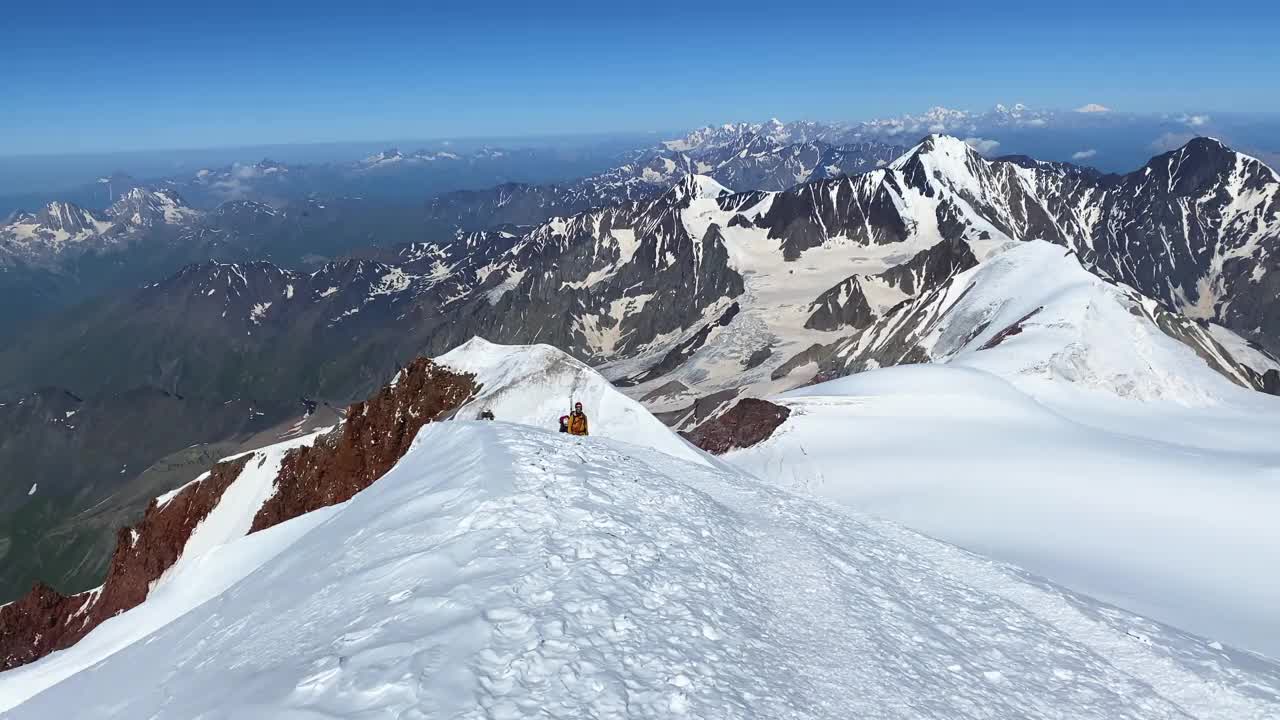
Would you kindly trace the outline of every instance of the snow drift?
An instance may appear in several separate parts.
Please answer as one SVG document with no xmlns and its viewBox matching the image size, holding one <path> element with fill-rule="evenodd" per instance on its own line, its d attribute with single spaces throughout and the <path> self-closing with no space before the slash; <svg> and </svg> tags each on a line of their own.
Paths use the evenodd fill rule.
<svg viewBox="0 0 1280 720">
<path fill-rule="evenodd" d="M 976 355 L 973 362 L 898 367 L 868 372 L 794 391 L 774 400 L 792 412 L 786 423 L 760 445 L 723 456 L 727 461 L 763 479 L 845 503 L 986 555 L 1011 561 L 1081 591 L 1219 640 L 1280 656 L 1280 630 L 1273 611 L 1280 603 L 1280 580 L 1272 570 L 1280 561 L 1280 532 L 1271 510 L 1280 504 L 1280 452 L 1273 441 L 1280 431 L 1280 400 L 1252 392 L 1256 405 L 1189 408 L 1170 401 L 1137 402 L 1063 383 L 1033 384 L 1035 396 L 984 370 Z M 994 357 L 987 367 L 1004 364 Z"/>
<path fill-rule="evenodd" d="M 1221 327 L 1199 325 L 1170 315 L 1134 292 L 1088 273 L 1070 251 L 1047 243 L 1026 241 L 994 251 L 988 259 L 896 309 L 839 348 L 826 370 L 844 372 L 900 363 L 923 363 L 866 372 L 789 392 L 775 400 L 792 414 L 767 441 L 724 457 L 755 476 L 843 502 L 990 556 L 1012 561 L 1081 591 L 1219 639 L 1280 657 L 1280 631 L 1272 610 L 1280 603 L 1280 579 L 1266 569 L 1280 563 L 1280 531 L 1267 510 L 1280 504 L 1280 399 L 1246 389 L 1276 362 Z"/>
<path fill-rule="evenodd" d="M 1280 667 L 1093 602 L 1027 575 L 900 529 L 768 488 L 738 474 L 606 439 L 579 439 L 501 422 L 428 424 L 398 466 L 234 586 L 148 637 L 9 712 L 11 718 L 531 717 L 862 717 L 1270 718 L 1280 709 Z M 224 547 L 231 555 L 253 536 Z"/>
</svg>

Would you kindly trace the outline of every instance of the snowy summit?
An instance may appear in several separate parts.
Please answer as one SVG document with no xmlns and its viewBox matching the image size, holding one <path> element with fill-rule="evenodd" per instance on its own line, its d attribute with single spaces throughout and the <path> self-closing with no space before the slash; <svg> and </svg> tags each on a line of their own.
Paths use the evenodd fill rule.
<svg viewBox="0 0 1280 720">
<path fill-rule="evenodd" d="M 252 533 L 249 523 L 282 487 L 270 479 L 297 448 L 330 444 L 312 435 L 255 453 L 161 579 L 145 602 L 107 621 L 71 648 L 0 676 L 0 699 L 8 718 L 531 717 L 866 718 L 1273 718 L 1280 707 L 1280 666 L 1117 609 L 1020 570 L 823 501 L 793 494 L 694 450 L 584 365 L 546 346 L 502 347 L 476 339 L 439 358 L 439 370 L 402 373 L 377 401 L 344 423 L 380 423 L 371 415 L 427 378 L 470 377 L 476 385 L 457 410 L 425 425 L 391 469 L 349 500 Z M 557 433 L 549 421 L 568 397 L 579 397 L 612 437 L 577 438 Z M 183 501 L 172 492 L 161 505 Z M 471 420 L 488 411 L 496 420 Z"/>
</svg>

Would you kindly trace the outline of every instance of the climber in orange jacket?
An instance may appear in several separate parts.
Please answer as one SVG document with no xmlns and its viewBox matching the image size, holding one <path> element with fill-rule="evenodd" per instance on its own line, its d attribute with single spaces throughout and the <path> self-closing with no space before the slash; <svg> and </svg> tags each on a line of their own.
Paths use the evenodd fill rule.
<svg viewBox="0 0 1280 720">
<path fill-rule="evenodd" d="M 583 411 L 582 402 L 575 403 L 573 412 L 569 415 L 568 424 L 568 433 L 572 435 L 583 436 L 588 436 L 588 422 L 587 417 Z"/>
</svg>

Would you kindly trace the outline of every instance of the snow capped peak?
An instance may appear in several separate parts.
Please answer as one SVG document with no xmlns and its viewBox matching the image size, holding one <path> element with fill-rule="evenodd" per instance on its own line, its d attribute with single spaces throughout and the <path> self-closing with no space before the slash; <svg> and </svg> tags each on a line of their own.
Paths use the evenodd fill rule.
<svg viewBox="0 0 1280 720">
<path fill-rule="evenodd" d="M 99 220 L 93 212 L 69 202 L 56 201 L 48 204 L 40 211 L 35 216 L 40 225 L 53 231 L 64 231 L 75 234 L 96 229 Z"/>
<path fill-rule="evenodd" d="M 1075 109 L 1075 112 L 1080 113 L 1105 113 L 1112 112 L 1110 108 L 1100 104 L 1094 103 L 1090 103 Z"/>
<path fill-rule="evenodd" d="M 524 424 L 548 430 L 557 429 L 559 417 L 568 413 L 574 402 L 581 402 L 592 425 L 592 434 L 641 445 L 700 464 L 707 462 L 701 455 L 635 401 L 623 395 L 593 369 L 564 352 L 548 345 L 498 345 L 477 336 L 436 359 L 440 365 L 461 372 L 473 374 L 479 387 L 478 395 L 457 413 L 458 419 L 476 419 L 485 411 L 492 412 L 497 420 Z"/>
<path fill-rule="evenodd" d="M 914 163 L 918 163 L 924 158 L 933 158 L 932 165 L 952 170 L 970 167 L 973 162 L 982 162 L 981 158 L 971 144 L 955 136 L 940 134 L 932 134 L 927 136 L 916 145 L 890 164 L 890 168 L 896 170 L 904 170 Z"/>
<path fill-rule="evenodd" d="M 733 191 L 725 187 L 709 176 L 697 174 L 690 174 L 683 177 L 673 188 L 671 192 L 678 199 L 715 199 L 725 195 L 733 194 Z"/>
<path fill-rule="evenodd" d="M 942 134 L 931 134 L 922 140 L 918 147 L 920 153 L 939 154 L 961 157 L 966 157 L 975 151 L 970 144 L 958 137 Z"/>
<path fill-rule="evenodd" d="M 398 148 L 389 148 L 362 159 L 360 165 L 367 167 L 374 167 L 403 161 L 404 157 Z"/>
<path fill-rule="evenodd" d="M 176 191 L 169 189 L 153 189 L 141 187 L 134 187 L 123 194 L 107 209 L 107 215 L 114 220 L 133 226 L 144 227 L 162 224 L 177 224 L 190 219 L 196 215 L 196 211 L 189 207 Z"/>
</svg>

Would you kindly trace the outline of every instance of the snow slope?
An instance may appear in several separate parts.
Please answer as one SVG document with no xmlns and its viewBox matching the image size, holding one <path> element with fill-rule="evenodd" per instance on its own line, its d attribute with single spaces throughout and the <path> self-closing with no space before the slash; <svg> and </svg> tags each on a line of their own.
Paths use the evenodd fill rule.
<svg viewBox="0 0 1280 720">
<path fill-rule="evenodd" d="M 1156 304 L 1124 286 L 1107 282 L 1086 270 L 1072 251 L 1044 241 L 1009 243 L 975 267 L 955 276 L 951 281 L 901 307 L 835 351 L 849 370 L 858 370 L 896 363 L 915 352 L 910 361 L 944 362 L 984 370 L 1026 388 L 1064 382 L 1140 400 L 1165 400 L 1188 406 L 1207 406 L 1225 402 L 1256 404 L 1256 393 L 1249 392 L 1239 364 L 1247 363 L 1259 374 L 1277 365 L 1276 361 L 1249 347 L 1242 339 L 1219 325 L 1205 328 L 1161 310 Z M 1157 315 L 1176 319 L 1178 331 L 1207 348 L 1225 371 L 1217 372 L 1187 344 L 1174 339 L 1156 324 Z"/>
<path fill-rule="evenodd" d="M 325 519 L 333 509 L 325 508 L 287 523 L 246 537 L 255 515 L 272 493 L 274 481 L 286 452 L 310 444 L 329 428 L 323 428 L 313 433 L 249 453 L 255 456 L 224 493 L 220 502 L 194 530 L 177 562 L 153 584 L 145 602 L 137 608 L 105 621 L 70 649 L 58 652 L 32 664 L 0 673 L 0 712 L 128 647 L 229 588 Z M 162 505 L 181 491 L 181 487 L 157 499 Z M 207 472 L 192 482 L 198 482 L 209 476 Z M 228 549 L 233 540 L 237 543 L 234 550 Z"/>
<path fill-rule="evenodd" d="M 674 433 L 635 401 L 621 393 L 589 366 L 548 345 L 509 346 L 495 344 L 476 337 L 436 359 L 439 363 L 459 371 L 473 373 L 481 387 L 477 397 L 458 412 L 457 418 L 476 419 L 486 410 L 493 412 L 497 419 L 521 423 L 547 429 L 558 428 L 558 418 L 571 410 L 573 402 L 581 402 L 588 417 L 592 434 L 646 446 L 693 462 L 706 463 L 706 456 Z"/>
<path fill-rule="evenodd" d="M 327 508 L 286 524 L 291 530 L 270 529 L 244 539 L 242 555 L 226 549 L 245 538 L 260 508 L 273 495 L 275 479 L 285 455 L 295 448 L 311 444 L 331 428 L 326 427 L 309 434 L 257 450 L 209 516 L 196 527 L 177 562 L 154 584 L 146 602 L 97 628 L 70 650 L 59 652 L 37 662 L 0 675 L 0 710 L 8 708 L 127 647 L 215 596 L 244 577 L 332 512 Z M 477 397 L 457 412 L 458 418 L 473 419 L 486 409 L 501 419 L 542 428 L 554 428 L 570 397 L 583 402 L 595 435 L 620 439 L 702 464 L 713 462 L 624 395 L 590 368 L 551 346 L 502 346 L 475 338 L 437 359 L 440 364 L 474 374 L 481 387 Z M 156 499 L 162 506 L 184 489 L 178 488 Z"/>
<path fill-rule="evenodd" d="M 874 520 L 771 489 L 737 474 L 603 438 L 580 439 L 502 422 L 428 424 L 398 466 L 238 584 L 147 638 L 10 712 L 10 718 L 516 718 L 538 716 L 566 718 L 1108 718 L 1275 718 L 1280 711 L 1280 667 L 1079 597 L 1019 571 Z"/>
<path fill-rule="evenodd" d="M 725 456 L 726 461 L 764 479 L 879 515 L 985 555 L 1012 562 L 1085 593 L 1221 641 L 1280 657 L 1280 626 L 1274 619 L 1280 602 L 1280 528 L 1273 509 L 1280 506 L 1280 399 L 1241 390 L 1253 403 L 1194 407 L 1168 400 L 1138 401 L 1064 382 L 1039 381 L 1016 386 L 988 370 L 1013 361 L 998 355 L 1021 353 L 1011 342 L 973 355 L 973 362 L 905 366 L 872 371 L 794 391 L 774 400 L 793 410 L 789 420 L 764 443 Z M 1029 329 L 1027 343 L 1038 342 Z"/>
</svg>

